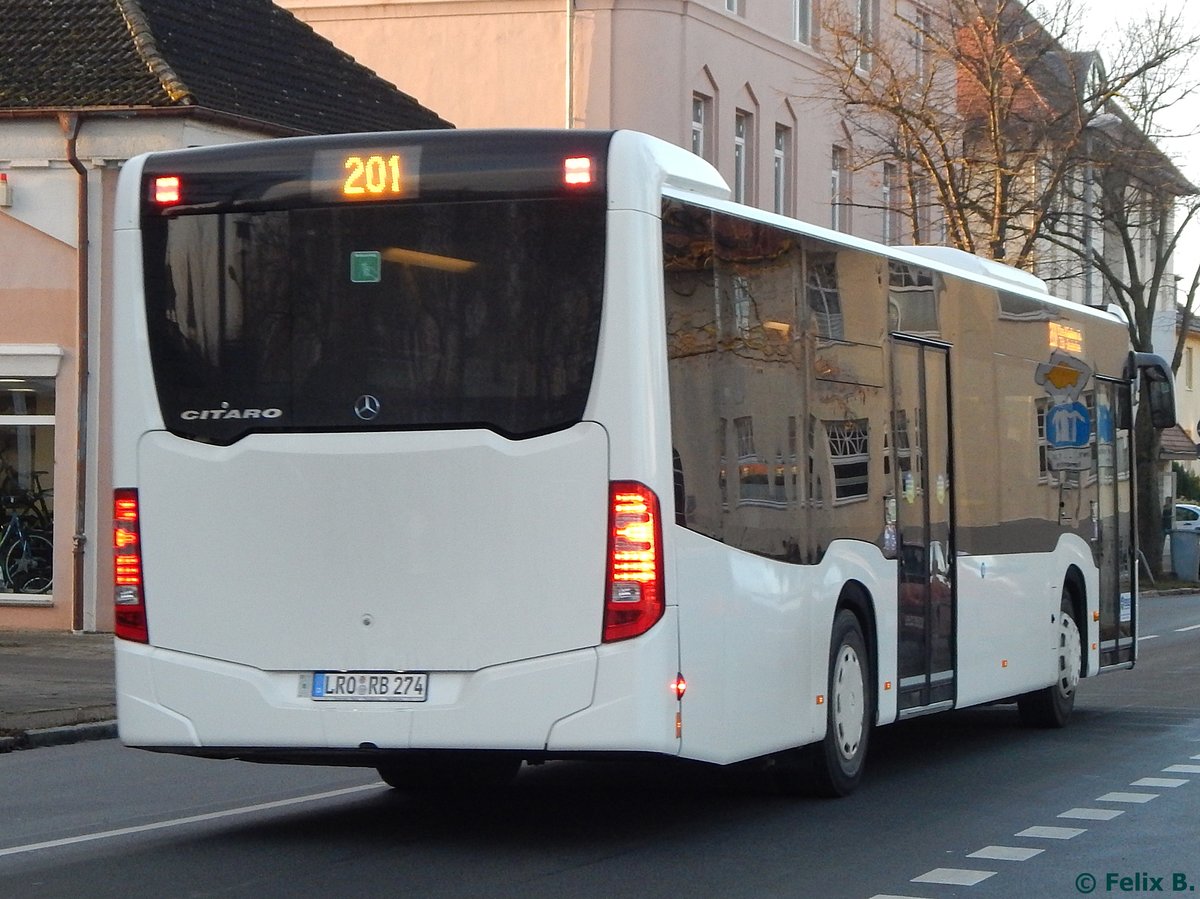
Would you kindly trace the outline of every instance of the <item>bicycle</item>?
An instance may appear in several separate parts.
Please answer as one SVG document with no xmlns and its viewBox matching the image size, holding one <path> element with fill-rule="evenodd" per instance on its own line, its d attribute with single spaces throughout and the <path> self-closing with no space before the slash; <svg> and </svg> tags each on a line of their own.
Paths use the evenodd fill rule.
<svg viewBox="0 0 1200 899">
<path fill-rule="evenodd" d="M 33 512 L 34 521 L 46 521 L 33 505 L 40 500 L 44 509 L 44 498 L 32 496 L 27 493 L 0 495 L 0 509 L 8 508 L 8 520 L 0 534 L 0 587 L 10 592 L 29 594 L 44 594 L 49 592 L 53 583 L 53 545 L 47 530 L 29 526 L 20 511 Z"/>
<path fill-rule="evenodd" d="M 20 513 L 33 530 L 52 531 L 53 516 L 48 501 L 53 495 L 53 489 L 48 489 L 42 486 L 41 477 L 49 471 L 39 470 L 30 472 L 27 478 L 23 479 L 12 466 L 0 460 L 0 496 L 10 497 L 14 503 L 19 499 L 21 508 Z M 23 480 L 29 480 L 29 487 L 24 486 Z"/>
</svg>

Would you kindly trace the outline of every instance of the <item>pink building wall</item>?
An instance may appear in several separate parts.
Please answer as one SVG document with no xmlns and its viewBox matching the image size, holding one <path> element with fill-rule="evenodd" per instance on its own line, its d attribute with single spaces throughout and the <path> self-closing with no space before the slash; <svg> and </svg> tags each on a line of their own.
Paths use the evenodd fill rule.
<svg viewBox="0 0 1200 899">
<path fill-rule="evenodd" d="M 70 511 L 77 505 L 74 481 L 64 475 L 73 471 L 75 422 L 77 417 L 76 258 L 76 249 L 12 217 L 0 217 L 0 255 L 3 259 L 4 276 L 0 281 L 0 354 L 7 364 L 27 374 L 51 374 L 44 366 L 53 365 L 57 376 L 53 460 L 47 464 L 54 470 L 54 500 L 56 512 L 53 536 L 56 586 L 59 597 L 69 596 L 74 520 Z M 73 608 L 70 602 L 38 596 L 24 596 L 5 601 L 0 618 L 6 628 L 71 630 Z"/>
</svg>

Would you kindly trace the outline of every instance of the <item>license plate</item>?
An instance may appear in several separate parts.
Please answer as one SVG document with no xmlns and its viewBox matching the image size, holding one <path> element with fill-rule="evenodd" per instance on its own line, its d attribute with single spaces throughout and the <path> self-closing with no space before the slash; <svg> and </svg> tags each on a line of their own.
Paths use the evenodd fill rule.
<svg viewBox="0 0 1200 899">
<path fill-rule="evenodd" d="M 424 702 L 426 698 L 428 675 L 424 673 L 398 672 L 313 672 L 310 697 L 315 700 Z"/>
</svg>

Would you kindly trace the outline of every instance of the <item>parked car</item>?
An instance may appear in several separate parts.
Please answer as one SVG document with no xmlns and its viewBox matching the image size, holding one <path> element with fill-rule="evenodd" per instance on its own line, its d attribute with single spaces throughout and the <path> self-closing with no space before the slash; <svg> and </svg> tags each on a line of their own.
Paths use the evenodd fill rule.
<svg viewBox="0 0 1200 899">
<path fill-rule="evenodd" d="M 1200 530 L 1200 505 L 1186 504 L 1177 503 L 1175 506 L 1175 528 L 1181 530 L 1188 530 L 1195 531 Z"/>
</svg>

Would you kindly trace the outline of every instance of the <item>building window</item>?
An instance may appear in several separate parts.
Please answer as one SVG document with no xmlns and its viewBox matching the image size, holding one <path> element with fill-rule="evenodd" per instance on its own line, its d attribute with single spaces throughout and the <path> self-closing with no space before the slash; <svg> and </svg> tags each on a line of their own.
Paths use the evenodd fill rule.
<svg viewBox="0 0 1200 899">
<path fill-rule="evenodd" d="M 930 59 L 928 38 L 931 28 L 931 16 L 929 11 L 918 8 L 914 15 L 914 30 L 912 39 L 914 50 L 914 72 L 917 82 L 916 87 L 918 91 L 922 90 L 930 74 Z"/>
<path fill-rule="evenodd" d="M 1192 390 L 1194 385 L 1193 380 L 1194 368 L 1193 370 L 1194 361 L 1193 352 L 1194 348 L 1190 347 L 1185 347 L 1184 352 L 1184 361 L 1185 385 L 1188 390 Z"/>
<path fill-rule="evenodd" d="M 910 442 L 910 425 L 907 409 L 896 409 L 891 414 L 891 432 L 898 471 L 903 474 L 912 471 L 912 446 Z M 889 451 L 888 439 L 885 434 L 885 450 L 883 462 L 884 475 L 888 477 L 892 476 L 892 455 Z"/>
<path fill-rule="evenodd" d="M 929 337 L 937 337 L 940 333 L 937 295 L 934 275 L 932 270 L 892 260 L 889 263 L 889 329 Z"/>
<path fill-rule="evenodd" d="M 913 242 L 917 244 L 931 244 L 935 243 L 933 232 L 933 195 L 931 182 L 928 175 L 914 175 L 915 184 L 914 193 L 917 208 L 914 212 L 914 231 Z"/>
<path fill-rule="evenodd" d="M 809 416 L 806 444 L 808 451 L 808 462 L 807 501 L 814 507 L 821 507 L 824 503 L 824 480 L 820 474 L 817 462 L 817 442 L 816 438 L 818 422 L 815 416 Z"/>
<path fill-rule="evenodd" d="M 743 15 L 743 0 L 725 0 L 725 7 L 726 11 L 739 15 Z"/>
<path fill-rule="evenodd" d="M 856 66 L 860 71 L 869 72 L 873 66 L 873 57 L 872 48 L 875 42 L 875 26 L 876 18 L 874 5 L 877 0 L 858 0 L 856 18 L 856 32 L 859 49 Z"/>
<path fill-rule="evenodd" d="M 753 461 L 756 457 L 753 430 L 753 421 L 751 416 L 734 418 L 735 435 L 737 442 L 737 454 L 740 461 Z"/>
<path fill-rule="evenodd" d="M 866 499 L 868 495 L 869 479 L 869 449 L 868 424 L 866 419 L 843 421 L 825 421 L 829 451 L 833 474 L 835 504 Z"/>
<path fill-rule="evenodd" d="M 882 193 L 883 220 L 882 225 L 882 242 L 889 245 L 897 243 L 901 240 L 901 227 L 900 204 L 902 200 L 902 192 L 899 180 L 899 167 L 893 163 L 884 163 L 883 168 Z"/>
<path fill-rule="evenodd" d="M 844 147 L 834 146 L 832 152 L 831 175 L 831 226 L 833 230 L 850 231 L 850 175 L 848 167 L 848 152 Z"/>
<path fill-rule="evenodd" d="M 752 416 L 734 418 L 734 423 L 738 448 L 739 488 L 739 504 L 749 504 L 754 505 L 775 504 L 772 496 L 771 477 L 766 461 L 758 456 L 755 446 Z"/>
<path fill-rule="evenodd" d="M 732 300 L 734 320 L 734 338 L 744 341 L 750 337 L 751 327 L 752 298 L 748 279 L 742 275 L 734 274 L 731 279 L 732 283 Z"/>
<path fill-rule="evenodd" d="M 47 604 L 53 581 L 52 553 L 53 506 L 51 474 L 54 469 L 54 428 L 55 392 L 53 378 L 21 377 L 2 377 L 0 381 L 0 506 L 0 591 L 6 604 L 23 603 Z"/>
<path fill-rule="evenodd" d="M 734 173 L 733 198 L 736 202 L 743 203 L 747 202 L 748 190 L 751 180 L 751 129 L 752 117 L 749 113 L 738 111 L 735 116 L 734 139 Z"/>
<path fill-rule="evenodd" d="M 807 45 L 812 45 L 812 0 L 792 0 L 793 39 L 797 42 Z"/>
<path fill-rule="evenodd" d="M 815 322 L 818 335 L 825 338 L 838 340 L 844 338 L 844 322 L 840 302 L 840 292 L 837 279 L 836 257 L 831 253 L 820 254 L 814 253 L 808 257 L 806 277 L 806 296 L 808 305 Z"/>
<path fill-rule="evenodd" d="M 791 129 L 785 126 L 777 124 L 775 128 L 775 136 L 773 160 L 773 185 L 774 211 L 781 214 L 786 214 L 790 213 L 788 171 L 792 155 L 791 150 Z"/>
<path fill-rule="evenodd" d="M 707 124 L 711 117 L 711 98 L 698 94 L 694 94 L 692 101 L 691 148 L 693 153 L 711 162 L 709 136 L 707 128 Z"/>
</svg>

